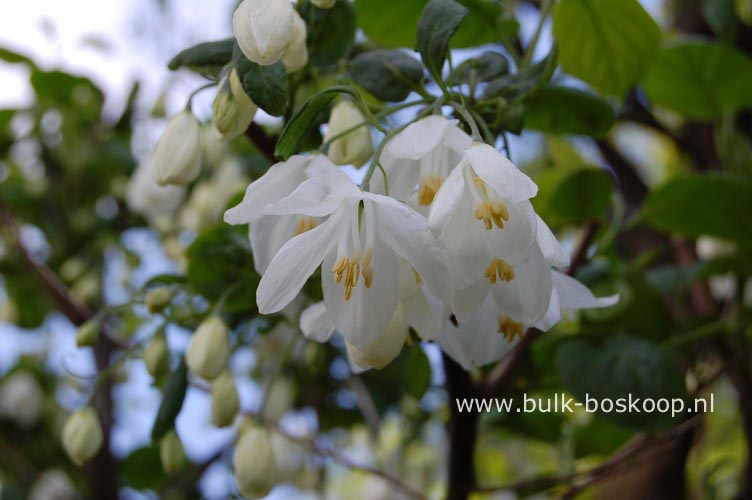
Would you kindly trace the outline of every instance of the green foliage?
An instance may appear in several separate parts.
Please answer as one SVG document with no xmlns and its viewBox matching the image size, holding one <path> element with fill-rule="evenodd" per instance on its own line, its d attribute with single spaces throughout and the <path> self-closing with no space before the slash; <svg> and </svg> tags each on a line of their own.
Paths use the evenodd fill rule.
<svg viewBox="0 0 752 500">
<path fill-rule="evenodd" d="M 593 94 L 572 88 L 555 86 L 545 86 L 526 101 L 525 116 L 525 126 L 530 129 L 555 134 L 578 134 L 599 137 L 607 133 L 613 125 L 615 120 L 613 110 L 607 101 Z"/>
<path fill-rule="evenodd" d="M 128 485 L 137 490 L 153 490 L 157 489 L 163 479 L 164 475 L 160 458 L 158 445 L 151 445 L 146 447 L 138 448 L 132 452 L 119 463 L 120 472 Z"/>
<path fill-rule="evenodd" d="M 398 50 L 377 49 L 359 54 L 350 63 L 350 69 L 353 81 L 362 88 L 377 98 L 386 101 L 398 102 L 406 99 L 410 92 L 421 86 L 424 75 L 424 70 L 420 62 Z"/>
<path fill-rule="evenodd" d="M 236 45 L 234 60 L 234 66 L 244 89 L 254 103 L 272 116 L 280 116 L 285 112 L 288 102 L 288 78 L 284 64 L 280 61 L 268 66 L 262 66 L 247 59 Z"/>
<path fill-rule="evenodd" d="M 529 66 L 514 73 L 507 74 L 490 80 L 484 92 L 484 97 L 488 98 L 497 97 L 502 97 L 508 101 L 519 100 L 533 94 L 549 82 L 556 69 L 557 61 L 557 50 L 554 46 L 546 58 L 533 65 Z"/>
<path fill-rule="evenodd" d="M 313 66 L 324 67 L 335 64 L 346 56 L 354 43 L 356 27 L 356 14 L 351 2 L 347 0 L 337 0 L 334 6 L 329 9 L 323 9 L 317 8 L 308 0 L 301 6 L 301 15 L 306 22 L 307 30 L 307 44 L 309 56 L 309 61 Z"/>
<path fill-rule="evenodd" d="M 188 368 L 182 357 L 176 369 L 168 376 L 165 386 L 163 398 L 152 428 L 151 435 L 153 442 L 157 442 L 171 429 L 175 427 L 175 420 L 180 412 L 184 401 L 188 385 Z"/>
<path fill-rule="evenodd" d="M 732 112 L 752 105 L 752 94 L 749 90 L 752 86 L 752 60 L 732 47 L 698 40 L 686 39 L 671 44 L 663 49 L 645 79 L 644 85 L 648 95 L 655 105 L 667 107 L 689 118 L 700 119 L 712 119 L 720 117 L 723 113 Z"/>
<path fill-rule="evenodd" d="M 640 81 L 658 48 L 661 31 L 637 0 L 561 0 L 555 7 L 553 31 L 560 50 L 560 62 L 564 70 L 607 93 L 621 96 L 632 86 Z"/>
<path fill-rule="evenodd" d="M 485 82 L 501 76 L 509 72 L 509 63 L 505 56 L 497 52 L 486 51 L 476 58 L 470 58 L 462 62 L 449 76 L 448 83 L 452 84 L 469 83 L 467 84 Z"/>
<path fill-rule="evenodd" d="M 404 365 L 404 384 L 406 392 L 417 399 L 420 400 L 430 385 L 431 377 L 431 367 L 428 359 L 424 352 L 420 346 L 415 346 L 409 350 L 407 359 Z"/>
<path fill-rule="evenodd" d="M 198 73 L 208 75 L 218 75 L 223 67 L 232 60 L 235 43 L 235 38 L 230 38 L 216 41 L 202 43 L 183 50 L 171 59 L 168 64 L 168 68 L 172 70 L 176 70 L 180 68 L 187 68 Z"/>
<path fill-rule="evenodd" d="M 564 384 L 584 405 L 587 397 L 599 400 L 610 399 L 615 403 L 617 399 L 631 396 L 641 400 L 637 407 L 639 411 L 598 411 L 603 417 L 625 426 L 638 430 L 660 431 L 668 428 L 683 416 L 654 411 L 650 413 L 643 411 L 642 403 L 645 398 L 659 399 L 664 398 L 685 400 L 687 396 L 683 374 L 675 361 L 657 347 L 643 340 L 622 336 L 610 338 L 600 347 L 583 340 L 573 340 L 562 343 L 557 353 L 557 366 Z"/>
<path fill-rule="evenodd" d="M 452 0 L 430 0 L 424 8 L 418 21 L 417 41 L 416 48 L 420 53 L 424 64 L 433 77 L 439 82 L 443 81 L 442 76 L 442 69 L 446 59 L 450 40 L 457 30 L 462 21 L 469 12 L 466 8 Z"/>
<path fill-rule="evenodd" d="M 691 237 L 709 235 L 733 241 L 746 248 L 752 248 L 752 220 L 749 216 L 752 211 L 752 183 L 737 178 L 714 175 L 693 175 L 681 177 L 671 180 L 650 194 L 641 214 L 641 220 L 665 231 Z"/>
<path fill-rule="evenodd" d="M 611 175 L 606 170 L 586 168 L 578 170 L 566 177 L 559 185 L 553 195 L 547 208 L 550 223 L 554 225 L 577 224 L 582 224 L 593 218 L 603 218 L 610 199 L 613 186 Z"/>
</svg>

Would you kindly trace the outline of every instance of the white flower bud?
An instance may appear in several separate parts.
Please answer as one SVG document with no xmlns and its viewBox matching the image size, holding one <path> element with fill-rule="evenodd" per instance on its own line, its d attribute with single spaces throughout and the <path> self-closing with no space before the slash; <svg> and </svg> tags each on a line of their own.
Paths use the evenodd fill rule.
<svg viewBox="0 0 752 500">
<path fill-rule="evenodd" d="M 18 371 L 7 378 L 0 386 L 0 415 L 7 417 L 15 422 L 19 427 L 28 428 L 37 423 L 42 414 L 44 403 L 44 395 L 42 389 L 36 379 L 30 374 L 24 371 Z"/>
<path fill-rule="evenodd" d="M 258 109 L 243 88 L 235 69 L 232 69 L 229 75 L 219 83 L 217 94 L 213 103 L 212 123 L 223 140 L 230 140 L 244 133 L 252 121 Z"/>
<path fill-rule="evenodd" d="M 401 307 L 399 304 L 393 318 L 387 326 L 383 335 L 376 341 L 364 349 L 358 348 L 346 342 L 347 351 L 351 361 L 361 368 L 371 368 L 381 369 L 391 362 L 401 351 L 404 345 L 407 334 L 407 329 L 402 316 Z"/>
<path fill-rule="evenodd" d="M 226 326 L 221 318 L 213 315 L 201 323 L 191 339 L 186 355 L 186 362 L 191 371 L 205 379 L 212 380 L 218 376 L 226 367 L 229 355 L 229 346 L 227 330 Z"/>
<path fill-rule="evenodd" d="M 163 286 L 150 290 L 146 296 L 145 301 L 149 313 L 154 314 L 158 313 L 165 309 L 171 303 L 173 296 L 172 290 L 168 287 Z"/>
<path fill-rule="evenodd" d="M 33 484 L 28 495 L 28 500 L 74 500 L 77 496 L 72 482 L 66 473 L 59 469 L 51 469 L 42 473 L 39 477 Z"/>
<path fill-rule="evenodd" d="M 152 159 L 148 159 L 140 164 L 134 172 L 129 181 L 126 196 L 127 205 L 132 212 L 140 214 L 150 219 L 171 213 L 179 206 L 185 195 L 185 188 L 180 186 L 159 186 L 154 179 L 154 163 Z"/>
<path fill-rule="evenodd" d="M 155 334 L 146 347 L 142 356 L 148 373 L 153 377 L 157 377 L 167 372 L 169 368 L 169 351 L 165 334 L 162 332 Z"/>
<path fill-rule="evenodd" d="M 317 7 L 319 8 L 326 9 L 332 8 L 335 4 L 337 0 L 311 0 L 312 4 Z"/>
<path fill-rule="evenodd" d="M 166 473 L 172 474 L 182 469 L 186 463 L 186 459 L 183 446 L 181 440 L 174 429 L 167 432 L 160 442 L 160 457 L 163 468 Z"/>
<path fill-rule="evenodd" d="M 160 185 L 186 185 L 195 179 L 199 173 L 201 161 L 201 128 L 197 119 L 188 111 L 184 111 L 173 116 L 168 123 L 156 146 L 153 157 L 154 167 L 154 180 Z"/>
<path fill-rule="evenodd" d="M 268 392 L 268 396 L 263 408 L 263 415 L 265 419 L 275 422 L 280 420 L 284 414 L 292 407 L 293 403 L 294 395 L 292 383 L 288 379 L 280 378 L 274 381 Z"/>
<path fill-rule="evenodd" d="M 99 325 L 97 321 L 87 321 L 76 330 L 76 344 L 78 348 L 89 346 L 93 346 L 97 341 L 99 334 Z"/>
<path fill-rule="evenodd" d="M 244 55 L 250 60 L 261 65 L 272 65 L 280 59 L 293 36 L 294 10 L 289 0 L 243 0 L 237 8 L 233 16 L 233 30 L 239 46 Z"/>
<path fill-rule="evenodd" d="M 329 145 L 328 156 L 335 164 L 342 165 L 351 164 L 357 167 L 362 166 L 371 156 L 373 152 L 372 138 L 369 125 L 363 125 L 354 130 L 350 129 L 367 120 L 358 107 L 352 102 L 348 100 L 340 100 L 332 109 L 326 134 L 324 138 L 325 142 L 334 137 L 349 130 L 351 131 L 336 139 Z"/>
<path fill-rule="evenodd" d="M 282 57 L 282 61 L 290 74 L 305 67 L 308 62 L 308 52 L 306 43 L 307 39 L 307 30 L 305 22 L 297 12 L 293 10 L 295 18 L 292 37 Z"/>
<path fill-rule="evenodd" d="M 88 406 L 82 408 L 71 414 L 64 426 L 62 434 L 62 444 L 66 452 L 73 462 L 81 466 L 98 453 L 103 441 L 103 434 L 99 419 L 95 411 L 92 407 Z"/>
<path fill-rule="evenodd" d="M 277 468 L 277 482 L 291 482 L 295 480 L 303 467 L 304 461 L 304 455 L 303 451 L 299 445 L 278 432 L 272 432 L 270 438 Z"/>
<path fill-rule="evenodd" d="M 212 423 L 218 427 L 225 427 L 232 424 L 239 411 L 239 397 L 234 379 L 229 372 L 225 371 L 212 382 L 211 391 L 211 415 Z"/>
<path fill-rule="evenodd" d="M 277 470 L 276 461 L 269 434 L 266 429 L 256 426 L 251 426 L 242 432 L 237 443 L 233 459 L 233 467 L 238 488 L 243 495 L 249 498 L 260 498 L 266 496 L 275 485 L 277 477 Z"/>
</svg>

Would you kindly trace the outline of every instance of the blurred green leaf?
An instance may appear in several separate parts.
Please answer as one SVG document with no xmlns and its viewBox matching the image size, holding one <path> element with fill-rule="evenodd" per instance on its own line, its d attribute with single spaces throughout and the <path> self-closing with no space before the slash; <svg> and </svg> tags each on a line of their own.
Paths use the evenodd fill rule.
<svg viewBox="0 0 752 500">
<path fill-rule="evenodd" d="M 431 366 L 429 361 L 422 348 L 418 345 L 410 348 L 404 366 L 404 386 L 407 393 L 419 400 L 423 397 L 430 384 L 431 378 Z"/>
<path fill-rule="evenodd" d="M 640 80 L 658 49 L 660 38 L 659 27 L 637 0 L 563 0 L 557 3 L 554 14 L 553 27 L 554 37 L 559 46 L 560 53 L 559 60 L 564 70 L 609 94 L 621 95 Z"/>
<path fill-rule="evenodd" d="M 129 486 L 137 490 L 157 490 L 164 477 L 162 466 L 159 454 L 159 445 L 152 445 L 136 449 L 132 452 L 119 463 L 119 471 Z"/>
<path fill-rule="evenodd" d="M 515 73 L 507 74 L 489 81 L 484 92 L 484 98 L 502 97 L 508 101 L 518 100 L 533 94 L 539 90 L 549 82 L 555 71 L 557 60 L 557 50 L 554 46 L 547 57 L 535 64 L 527 67 Z"/>
<path fill-rule="evenodd" d="M 534 130 L 557 134 L 577 134 L 598 137 L 605 135 L 613 126 L 615 119 L 613 111 L 608 102 L 596 95 L 573 88 L 554 86 L 547 86 L 542 88 L 526 101 L 525 110 L 525 127 Z"/>
<path fill-rule="evenodd" d="M 222 68 L 232 60 L 235 43 L 234 37 L 222 40 L 202 43 L 183 50 L 171 59 L 168 64 L 168 69 L 175 70 L 184 67 L 191 69 L 201 74 L 209 74 L 218 75 Z"/>
<path fill-rule="evenodd" d="M 307 44 L 309 56 L 309 63 L 314 66 L 325 67 L 335 64 L 346 56 L 354 43 L 356 27 L 356 14 L 352 4 L 349 0 L 337 0 L 334 6 L 328 9 L 321 9 L 316 7 L 308 0 L 301 6 L 301 15 L 306 22 L 307 30 Z"/>
<path fill-rule="evenodd" d="M 166 382 L 162 401 L 159 408 L 151 433 L 151 438 L 155 442 L 162 438 L 170 429 L 174 428 L 176 418 L 181 410 L 185 397 L 188 384 L 188 370 L 184 359 L 181 358 L 180 362 L 176 368 L 168 377 Z"/>
<path fill-rule="evenodd" d="M 614 185 L 610 174 L 605 169 L 585 168 L 574 172 L 566 177 L 559 185 L 551 198 L 546 210 L 547 220 L 553 225 L 560 225 L 569 224 L 580 225 L 592 218 L 599 218 L 603 217 L 609 202 Z"/>
<path fill-rule="evenodd" d="M 644 86 L 650 100 L 657 105 L 669 108 L 689 118 L 698 119 L 711 119 L 720 117 L 723 113 L 735 111 L 752 105 L 752 60 L 732 47 L 696 40 L 683 40 L 665 47 L 659 54 L 656 62 L 646 76 Z"/>
<path fill-rule="evenodd" d="M 449 76 L 448 83 L 454 85 L 464 83 L 477 82 L 475 83 L 485 82 L 508 73 L 509 69 L 509 64 L 505 56 L 497 52 L 487 51 L 475 58 L 470 58 L 462 62 Z"/>
<path fill-rule="evenodd" d="M 415 59 L 398 50 L 379 49 L 362 53 L 355 57 L 350 63 L 350 68 L 353 81 L 378 99 L 385 101 L 397 102 L 406 99 L 410 92 L 421 85 L 424 75 L 423 65 Z"/>
<path fill-rule="evenodd" d="M 417 40 L 416 48 L 420 53 L 424 64 L 433 77 L 439 82 L 443 81 L 442 74 L 442 69 L 448 53 L 449 41 L 456 32 L 464 18 L 468 13 L 468 9 L 453 0 L 430 0 L 424 8 L 418 21 Z"/>
<path fill-rule="evenodd" d="M 707 23 L 718 37 L 728 41 L 735 35 L 737 24 L 737 19 L 735 9 L 735 0 L 702 0 L 701 4 L 703 17 Z"/>
<path fill-rule="evenodd" d="M 29 66 L 34 67 L 33 61 L 26 56 L 22 54 L 0 46 L 0 60 L 13 64 L 16 63 L 20 63 L 25 64 Z"/>
</svg>

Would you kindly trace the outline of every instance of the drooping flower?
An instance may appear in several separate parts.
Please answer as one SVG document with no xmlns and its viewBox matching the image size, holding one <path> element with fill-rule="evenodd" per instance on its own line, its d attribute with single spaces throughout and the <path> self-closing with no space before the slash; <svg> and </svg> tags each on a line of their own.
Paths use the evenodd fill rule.
<svg viewBox="0 0 752 500">
<path fill-rule="evenodd" d="M 305 22 L 297 12 L 293 10 L 295 21 L 294 21 L 292 37 L 282 56 L 282 61 L 289 73 L 292 73 L 305 67 L 308 62 L 308 52 L 306 43 L 307 39 L 307 30 Z"/>
<path fill-rule="evenodd" d="M 291 194 L 298 186 L 311 177 L 326 173 L 335 175 L 341 173 L 335 165 L 323 154 L 305 155 L 296 155 L 284 162 L 275 164 L 261 177 L 250 184 L 247 188 L 242 202 L 227 211 L 224 216 L 225 223 L 234 224 L 249 224 L 249 234 L 256 270 L 263 275 L 276 252 L 291 238 L 314 228 L 320 223 L 320 218 L 306 215 L 267 215 L 264 211 L 267 206 Z"/>
<path fill-rule="evenodd" d="M 457 120 L 450 120 L 440 115 L 432 115 L 412 123 L 387 143 L 381 156 L 381 163 L 388 177 L 389 191 L 390 196 L 415 206 L 430 206 L 438 190 L 452 169 L 462 160 L 465 150 L 471 146 L 473 140 L 457 126 Z M 384 193 L 383 176 L 376 174 L 372 181 L 373 192 Z"/>
<path fill-rule="evenodd" d="M 373 153 L 373 146 L 370 128 L 367 124 L 354 128 L 362 124 L 366 119 L 362 112 L 351 100 L 341 100 L 336 103 L 331 112 L 327 131 L 324 137 L 324 143 L 342 134 L 339 138 L 333 140 L 329 145 L 328 156 L 336 165 L 346 165 L 351 164 L 358 168 L 366 163 Z"/>
<path fill-rule="evenodd" d="M 212 123 L 222 139 L 230 140 L 244 133 L 252 121 L 258 109 L 257 105 L 252 101 L 243 88 L 235 68 L 219 83 L 217 94 L 213 102 Z"/>
<path fill-rule="evenodd" d="M 385 196 L 363 192 L 345 175 L 322 175 L 306 181 L 291 195 L 266 209 L 269 214 L 298 214 L 328 218 L 319 226 L 290 240 L 279 250 L 266 271 L 257 290 L 257 303 L 261 313 L 272 313 L 281 309 L 294 298 L 310 275 L 321 265 L 325 308 L 329 319 L 350 345 L 362 349 L 379 340 L 394 315 L 399 299 L 395 291 L 398 285 L 399 257 L 406 259 L 433 295 L 447 302 L 450 297 L 447 263 L 441 243 L 430 231 L 424 218 L 404 204 Z"/>
<path fill-rule="evenodd" d="M 233 16 L 233 31 L 239 47 L 243 53 L 248 59 L 261 65 L 268 66 L 280 60 L 293 37 L 295 20 L 294 10 L 289 0 L 243 0 L 236 9 Z"/>
<path fill-rule="evenodd" d="M 156 146 L 152 160 L 154 167 L 154 180 L 160 185 L 186 185 L 195 179 L 199 173 L 201 162 L 201 129 L 200 124 L 194 115 L 186 110 L 175 115 L 170 119 Z"/>
</svg>

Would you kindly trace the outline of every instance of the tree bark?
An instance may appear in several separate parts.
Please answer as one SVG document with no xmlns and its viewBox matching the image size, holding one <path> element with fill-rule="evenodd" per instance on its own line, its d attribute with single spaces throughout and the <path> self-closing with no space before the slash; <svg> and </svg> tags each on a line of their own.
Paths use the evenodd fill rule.
<svg viewBox="0 0 752 500">
<path fill-rule="evenodd" d="M 459 412 L 455 402 L 456 398 L 473 398 L 477 396 L 477 392 L 469 375 L 464 369 L 448 356 L 442 352 L 450 414 L 448 425 L 449 443 L 447 486 L 447 500 L 466 500 L 475 483 L 475 471 L 474 458 L 477 435 L 478 419 L 479 414 L 473 411 Z"/>
</svg>

